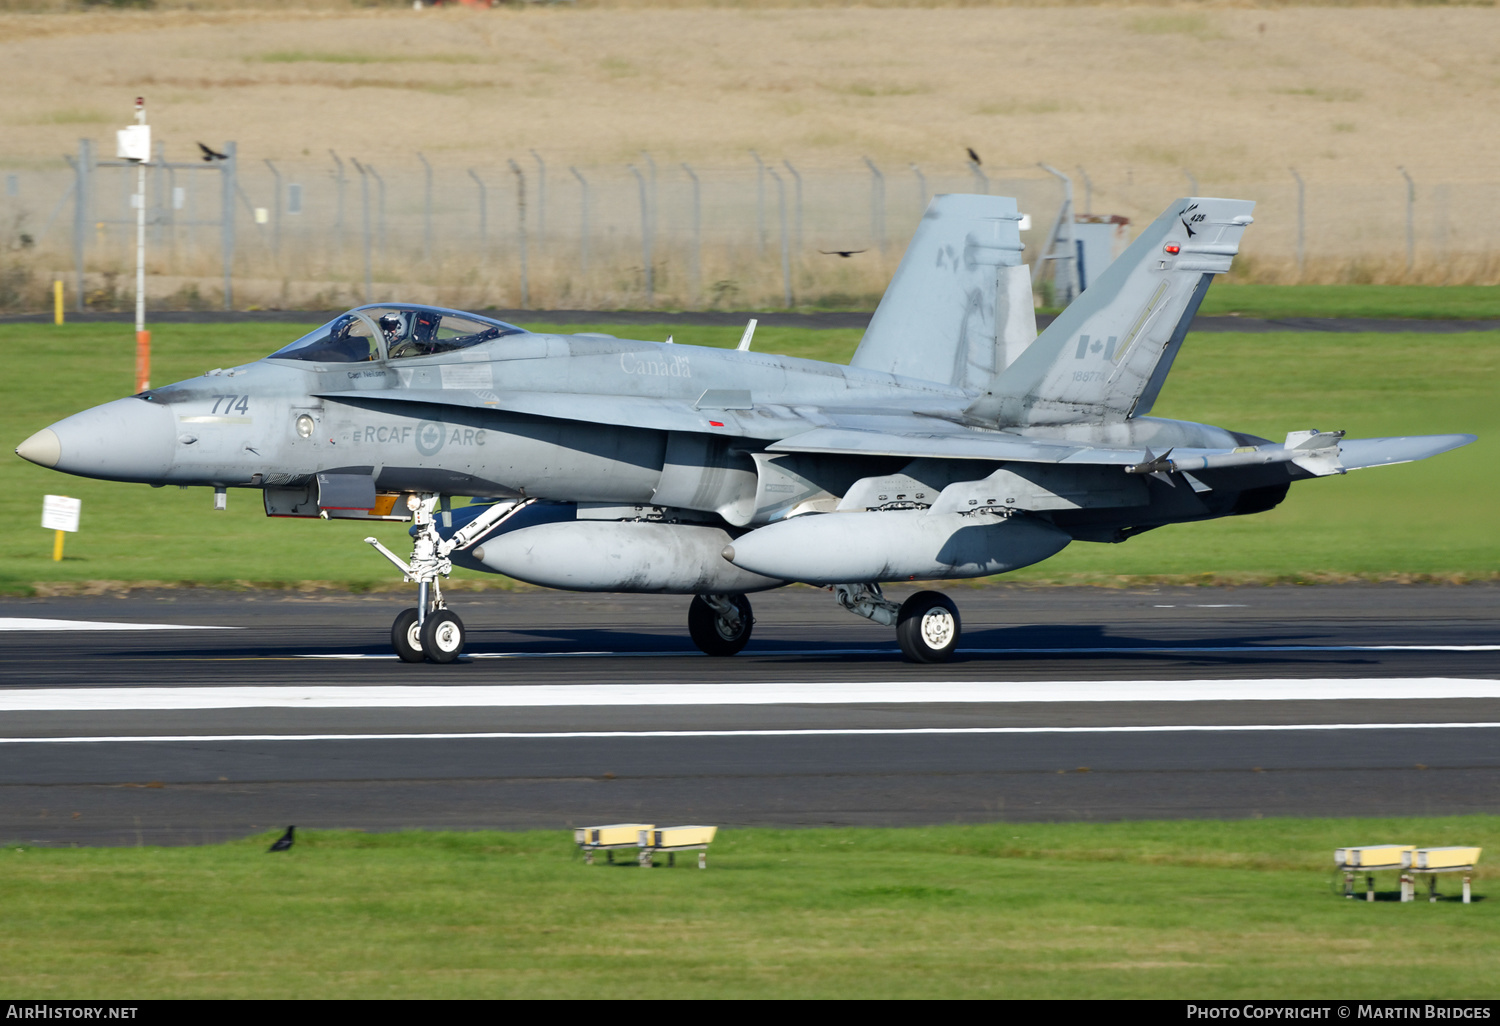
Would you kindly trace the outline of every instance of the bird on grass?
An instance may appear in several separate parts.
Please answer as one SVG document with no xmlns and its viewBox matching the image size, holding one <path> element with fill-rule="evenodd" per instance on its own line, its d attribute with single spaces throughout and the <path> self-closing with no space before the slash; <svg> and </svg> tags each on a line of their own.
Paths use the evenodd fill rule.
<svg viewBox="0 0 1500 1026">
<path fill-rule="evenodd" d="M 228 160 L 228 155 L 223 153 L 217 152 L 201 142 L 196 143 L 202 152 L 202 158 L 204 162 L 211 162 L 215 160 Z"/>
<path fill-rule="evenodd" d="M 971 162 L 976 165 L 981 165 L 982 161 L 976 151 L 971 147 L 966 148 L 967 154 Z"/>
<path fill-rule="evenodd" d="M 818 251 L 824 255 L 835 255 L 844 258 L 848 258 L 854 255 L 865 252 L 865 249 L 858 250 Z"/>
<path fill-rule="evenodd" d="M 294 843 L 294 836 L 295 826 L 289 826 L 285 833 L 269 847 L 268 852 L 283 852 L 291 849 Z"/>
</svg>

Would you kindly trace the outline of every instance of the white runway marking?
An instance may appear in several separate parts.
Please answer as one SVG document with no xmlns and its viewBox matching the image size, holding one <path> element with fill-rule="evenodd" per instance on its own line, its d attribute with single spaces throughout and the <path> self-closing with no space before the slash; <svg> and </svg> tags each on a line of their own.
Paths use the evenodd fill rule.
<svg viewBox="0 0 1500 1026">
<path fill-rule="evenodd" d="M 1445 729 L 1498 729 L 1500 722 L 1437 722 L 1429 723 L 1369 723 L 1242 725 L 1174 725 L 1051 727 L 890 728 L 841 728 L 712 730 L 412 733 L 187 735 L 34 737 L 0 737 L 0 744 L 161 743 L 172 742 L 205 743 L 297 741 L 474 740 L 577 739 L 634 739 L 772 737 L 965 735 L 1177 733 Z"/>
<path fill-rule="evenodd" d="M 38 618 L 0 618 L 0 632 L 75 631 L 134 631 L 157 630 L 231 630 L 240 628 L 228 627 L 170 624 L 142 623 L 126 623 Z"/>
<path fill-rule="evenodd" d="M 1439 645 L 1393 644 L 1389 645 L 1259 645 L 1191 646 L 1149 645 L 1098 647 L 962 648 L 956 651 L 961 655 L 1109 655 L 1132 654 L 1246 654 L 1304 652 L 1498 652 L 1500 644 Z M 701 653 L 693 648 L 662 651 L 565 651 L 543 652 L 484 652 L 464 653 L 462 659 L 489 660 L 561 659 L 566 658 L 647 658 L 700 657 Z M 898 654 L 899 648 L 820 649 L 747 649 L 741 657 L 797 657 L 867 655 L 888 656 Z M 396 660 L 394 652 L 370 653 L 301 653 L 296 658 L 339 660 Z"/>
<path fill-rule="evenodd" d="M 1500 699 L 1500 680 L 1451 678 L 1160 680 L 1124 681 L 792 682 L 533 685 L 408 685 L 55 688 L 0 690 L 0 712 L 166 710 L 255 708 L 481 708 L 888 704 L 1193 701 L 1424 700 L 1455 698 Z"/>
</svg>

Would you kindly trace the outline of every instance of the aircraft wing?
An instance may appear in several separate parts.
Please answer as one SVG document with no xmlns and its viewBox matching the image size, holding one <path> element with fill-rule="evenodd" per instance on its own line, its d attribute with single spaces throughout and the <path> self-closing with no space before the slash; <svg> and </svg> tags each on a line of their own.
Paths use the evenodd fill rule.
<svg viewBox="0 0 1500 1026">
<path fill-rule="evenodd" d="M 1148 457 L 1145 449 L 1100 447 L 1059 441 L 1026 439 L 997 432 L 976 432 L 938 418 L 894 409 L 756 403 L 751 409 L 728 409 L 660 398 L 525 391 L 387 389 L 320 392 L 322 399 L 358 405 L 419 404 L 502 411 L 595 424 L 727 435 L 771 441 L 770 451 L 952 458 L 980 460 L 1132 465 Z"/>
<path fill-rule="evenodd" d="M 894 409 L 756 403 L 752 408 L 733 409 L 701 404 L 715 395 L 710 391 L 699 403 L 648 397 L 543 392 L 405 388 L 386 390 L 320 392 L 319 398 L 358 405 L 423 404 L 508 412 L 596 424 L 766 439 L 769 451 L 1116 466 L 1134 466 L 1152 458 L 1145 448 L 1095 445 L 1051 439 L 1034 439 L 996 431 L 976 431 L 938 417 Z M 1346 470 L 1421 460 L 1475 441 L 1475 435 L 1456 434 L 1341 440 L 1337 466 Z M 1238 458 L 1228 450 L 1177 450 L 1178 461 L 1197 456 L 1212 456 L 1217 464 L 1280 462 L 1280 445 Z"/>
<path fill-rule="evenodd" d="M 1469 434 L 1445 434 L 1426 436 L 1404 436 L 1345 440 L 1340 443 L 1339 461 L 1346 470 L 1388 465 L 1424 459 L 1477 441 L 1477 436 Z"/>
<path fill-rule="evenodd" d="M 357 405 L 398 404 L 422 404 L 507 412 L 587 423 L 658 430 L 697 432 L 766 439 L 779 439 L 815 426 L 790 407 L 757 403 L 753 409 L 727 409 L 716 406 L 697 406 L 691 401 L 645 397 L 547 392 L 401 388 L 403 389 L 334 391 L 317 394 L 321 399 Z"/>
<path fill-rule="evenodd" d="M 1139 448 L 1112 448 L 1050 440 L 1037 440 L 996 433 L 982 433 L 956 428 L 952 432 L 933 428 L 930 419 L 927 424 L 894 431 L 837 427 L 819 428 L 781 440 L 768 447 L 771 451 L 878 455 L 1006 461 L 1116 465 L 1129 466 L 1146 459 L 1146 450 Z"/>
</svg>

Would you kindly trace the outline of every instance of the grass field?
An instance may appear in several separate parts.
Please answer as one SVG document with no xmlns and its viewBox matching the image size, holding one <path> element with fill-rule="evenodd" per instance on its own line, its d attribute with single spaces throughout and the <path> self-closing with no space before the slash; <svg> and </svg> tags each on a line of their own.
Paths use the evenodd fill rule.
<svg viewBox="0 0 1500 1026">
<path fill-rule="evenodd" d="M 1500 845 L 1500 818 L 1009 824 L 901 829 L 724 830 L 711 850 L 707 872 L 685 857 L 676 869 L 582 864 L 565 832 L 367 834 L 305 831 L 287 855 L 262 854 L 272 836 L 201 848 L 0 849 L 0 897 L 8 927 L 0 937 L 0 991 L 29 998 L 313 997 L 664 997 L 1495 998 L 1500 939 L 1491 871 L 1475 880 L 1476 902 L 1396 903 L 1394 874 L 1378 876 L 1381 902 L 1346 901 L 1333 892 L 1332 850 L 1361 842 Z"/>
<path fill-rule="evenodd" d="M 1481 435 L 1479 443 L 1432 460 L 1299 484 L 1281 506 L 1267 514 L 1162 529 L 1119 546 L 1078 543 L 1046 563 L 1008 576 L 1014 580 L 1112 581 L 1119 575 L 1177 575 L 1177 579 L 1314 579 L 1319 575 L 1482 577 L 1500 572 L 1500 536 L 1494 515 L 1500 496 L 1493 446 L 1500 424 L 1494 393 L 1500 374 L 1500 334 L 1198 334 L 1189 339 L 1156 409 L 1160 415 L 1205 421 L 1277 438 L 1296 428 L 1346 428 L 1354 436 L 1466 431 Z M 395 584 L 385 563 L 361 543 L 368 524 L 265 519 L 257 491 L 232 489 L 228 513 L 212 512 L 210 489 L 160 489 L 67 477 L 26 463 L 9 451 L 18 441 L 59 418 L 130 391 L 134 345 L 128 325 L 0 326 L 0 341 L 16 369 L 0 386 L 0 511 L 16 528 L 0 539 L 0 589 L 14 592 L 94 581 L 249 582 L 295 585 L 313 579 L 358 588 Z M 159 325 L 154 331 L 154 381 L 166 382 L 261 357 L 301 331 L 296 325 Z M 857 342 L 858 331 L 762 328 L 756 348 L 821 359 L 846 360 Z M 49 492 L 83 499 L 83 530 L 68 538 L 64 561 L 51 560 L 51 536 L 38 526 L 42 496 Z M 572 325 L 566 330 L 612 330 L 624 336 L 726 346 L 738 341 L 739 328 Z M 407 549 L 404 524 L 373 528 L 388 545 Z M 501 585 L 502 578 L 456 571 L 454 579 Z"/>
<path fill-rule="evenodd" d="M 1208 316 L 1232 314 L 1264 318 L 1317 317 L 1447 319 L 1500 319 L 1500 286 L 1349 285 L 1278 285 L 1218 282 L 1209 291 L 1200 312 Z"/>
</svg>

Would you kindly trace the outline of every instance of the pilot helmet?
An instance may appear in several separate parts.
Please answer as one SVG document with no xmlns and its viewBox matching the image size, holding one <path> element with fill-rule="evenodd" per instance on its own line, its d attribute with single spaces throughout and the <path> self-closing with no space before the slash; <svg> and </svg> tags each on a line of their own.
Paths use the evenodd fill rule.
<svg viewBox="0 0 1500 1026">
<path fill-rule="evenodd" d="M 400 314 L 393 312 L 387 312 L 380 317 L 378 323 L 381 329 L 388 334 L 392 334 L 397 332 L 403 327 L 403 320 Z"/>
</svg>

